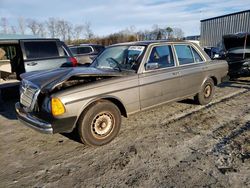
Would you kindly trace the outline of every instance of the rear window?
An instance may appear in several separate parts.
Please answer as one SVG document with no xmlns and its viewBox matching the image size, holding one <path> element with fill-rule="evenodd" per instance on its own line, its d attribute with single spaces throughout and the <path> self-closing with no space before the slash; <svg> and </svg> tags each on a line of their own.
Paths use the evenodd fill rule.
<svg viewBox="0 0 250 188">
<path fill-rule="evenodd" d="M 191 46 L 192 50 L 195 60 L 195 62 L 202 62 L 203 60 L 196 50 L 192 47 Z"/>
<path fill-rule="evenodd" d="M 41 42 L 26 42 L 25 41 L 24 46 L 26 53 L 26 57 L 29 59 L 39 58 L 43 58 L 58 57 L 59 55 L 58 49 L 56 43 L 57 42 L 43 41 Z"/>
<path fill-rule="evenodd" d="M 88 47 L 78 47 L 78 54 L 86 54 L 92 52 L 92 48 Z"/>
<path fill-rule="evenodd" d="M 194 60 L 193 55 L 191 49 L 189 45 L 175 45 L 175 48 L 179 62 L 180 65 L 182 65 L 194 63 Z"/>
<path fill-rule="evenodd" d="M 77 55 L 77 47 L 70 47 L 70 51 L 75 55 Z"/>
</svg>

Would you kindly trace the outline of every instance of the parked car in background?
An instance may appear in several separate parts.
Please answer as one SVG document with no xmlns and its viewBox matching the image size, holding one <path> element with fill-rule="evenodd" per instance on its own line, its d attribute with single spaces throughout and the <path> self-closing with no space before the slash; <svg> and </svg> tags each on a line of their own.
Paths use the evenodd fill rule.
<svg viewBox="0 0 250 188">
<path fill-rule="evenodd" d="M 115 138 L 119 131 L 121 124 L 121 116 L 127 117 L 131 114 L 165 103 L 172 101 L 178 101 L 193 95 L 196 102 L 203 105 L 210 103 L 213 97 L 215 89 L 215 85 L 220 84 L 222 80 L 228 73 L 228 66 L 226 61 L 220 60 L 212 61 L 200 47 L 193 43 L 185 42 L 148 41 L 136 42 L 119 44 L 107 47 L 94 61 L 89 67 L 81 67 L 64 69 L 60 69 L 33 74 L 29 72 L 21 76 L 23 78 L 20 91 L 21 95 L 20 100 L 16 105 L 17 116 L 20 121 L 38 131 L 45 133 L 56 133 L 71 132 L 76 128 L 83 143 L 90 145 L 98 146 L 106 144 Z"/>
<path fill-rule="evenodd" d="M 221 49 L 218 47 L 210 47 L 208 48 L 204 48 L 204 50 L 208 55 L 211 59 L 217 59 L 221 57 Z"/>
<path fill-rule="evenodd" d="M 76 58 L 80 65 L 81 64 L 88 64 L 92 63 L 93 59 L 105 49 L 105 47 L 101 45 L 95 44 L 82 44 L 78 45 L 70 45 L 69 48 L 73 54 Z"/>
<path fill-rule="evenodd" d="M 17 78 L 20 79 L 20 74 L 25 72 L 38 71 L 44 70 L 53 69 L 66 66 L 68 67 L 73 66 L 77 66 L 77 60 L 74 58 L 72 53 L 64 43 L 58 39 L 0 39 L 0 48 L 5 51 L 5 57 L 0 62 L 0 70 L 2 78 L 6 78 L 11 74 L 15 73 Z"/>
<path fill-rule="evenodd" d="M 239 33 L 235 34 L 227 35 L 223 36 L 223 48 L 224 46 L 222 57 L 228 62 L 229 66 L 229 75 L 232 77 L 246 76 L 250 76 L 250 33 Z"/>
</svg>

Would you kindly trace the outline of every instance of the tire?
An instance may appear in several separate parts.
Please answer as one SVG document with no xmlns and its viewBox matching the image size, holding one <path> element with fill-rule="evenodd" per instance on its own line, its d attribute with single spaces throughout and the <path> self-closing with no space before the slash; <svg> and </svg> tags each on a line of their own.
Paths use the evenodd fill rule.
<svg viewBox="0 0 250 188">
<path fill-rule="evenodd" d="M 103 100 L 96 103 L 90 107 L 87 111 L 82 114 L 79 120 L 78 127 L 78 133 L 82 142 L 87 145 L 94 146 L 101 146 L 106 144 L 112 141 L 117 135 L 120 129 L 121 123 L 121 115 L 120 111 L 116 105 L 108 101 Z"/>
<path fill-rule="evenodd" d="M 214 82 L 211 78 L 210 78 L 206 80 L 202 86 L 201 91 L 198 93 L 197 94 L 194 98 L 195 102 L 201 105 L 205 105 L 211 102 L 212 99 L 214 94 L 215 89 Z"/>
</svg>

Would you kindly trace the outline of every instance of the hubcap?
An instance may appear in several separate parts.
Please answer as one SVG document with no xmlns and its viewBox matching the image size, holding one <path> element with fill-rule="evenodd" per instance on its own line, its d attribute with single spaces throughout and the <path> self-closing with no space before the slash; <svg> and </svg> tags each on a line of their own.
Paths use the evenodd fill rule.
<svg viewBox="0 0 250 188">
<path fill-rule="evenodd" d="M 105 137 L 111 133 L 113 128 L 114 123 L 114 119 L 112 115 L 106 112 L 105 113 L 101 113 L 96 116 L 95 117 L 92 124 L 92 130 L 95 136 L 103 138 L 104 137 Z"/>
<path fill-rule="evenodd" d="M 204 94 L 205 98 L 206 98 L 210 97 L 212 90 L 211 86 L 209 85 L 207 85 L 204 90 Z"/>
</svg>

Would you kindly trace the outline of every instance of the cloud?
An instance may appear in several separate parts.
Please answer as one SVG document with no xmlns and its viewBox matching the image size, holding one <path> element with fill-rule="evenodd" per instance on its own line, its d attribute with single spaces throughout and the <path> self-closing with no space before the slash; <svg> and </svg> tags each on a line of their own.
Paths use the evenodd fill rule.
<svg viewBox="0 0 250 188">
<path fill-rule="evenodd" d="M 192 0 L 180 0 L 176 1 L 166 0 L 143 0 L 128 0 L 124 1 L 120 0 L 97 0 L 93 1 L 81 0 L 68 1 L 54 0 L 32 1 L 34 0 L 0 0 L 0 17 L 7 17 L 13 25 L 16 23 L 17 18 L 21 16 L 25 18 L 33 18 L 41 21 L 47 20 L 49 17 L 62 18 L 76 24 L 81 24 L 87 21 L 91 22 L 94 33 L 100 35 L 105 35 L 111 33 L 113 33 L 133 25 L 138 29 L 142 30 L 151 28 L 155 23 L 162 27 L 166 27 L 169 26 L 182 28 L 186 35 L 190 35 L 199 34 L 200 20 L 212 17 L 243 10 L 250 9 L 250 5 L 249 1 L 243 0 L 212 0 L 208 1 Z"/>
</svg>

